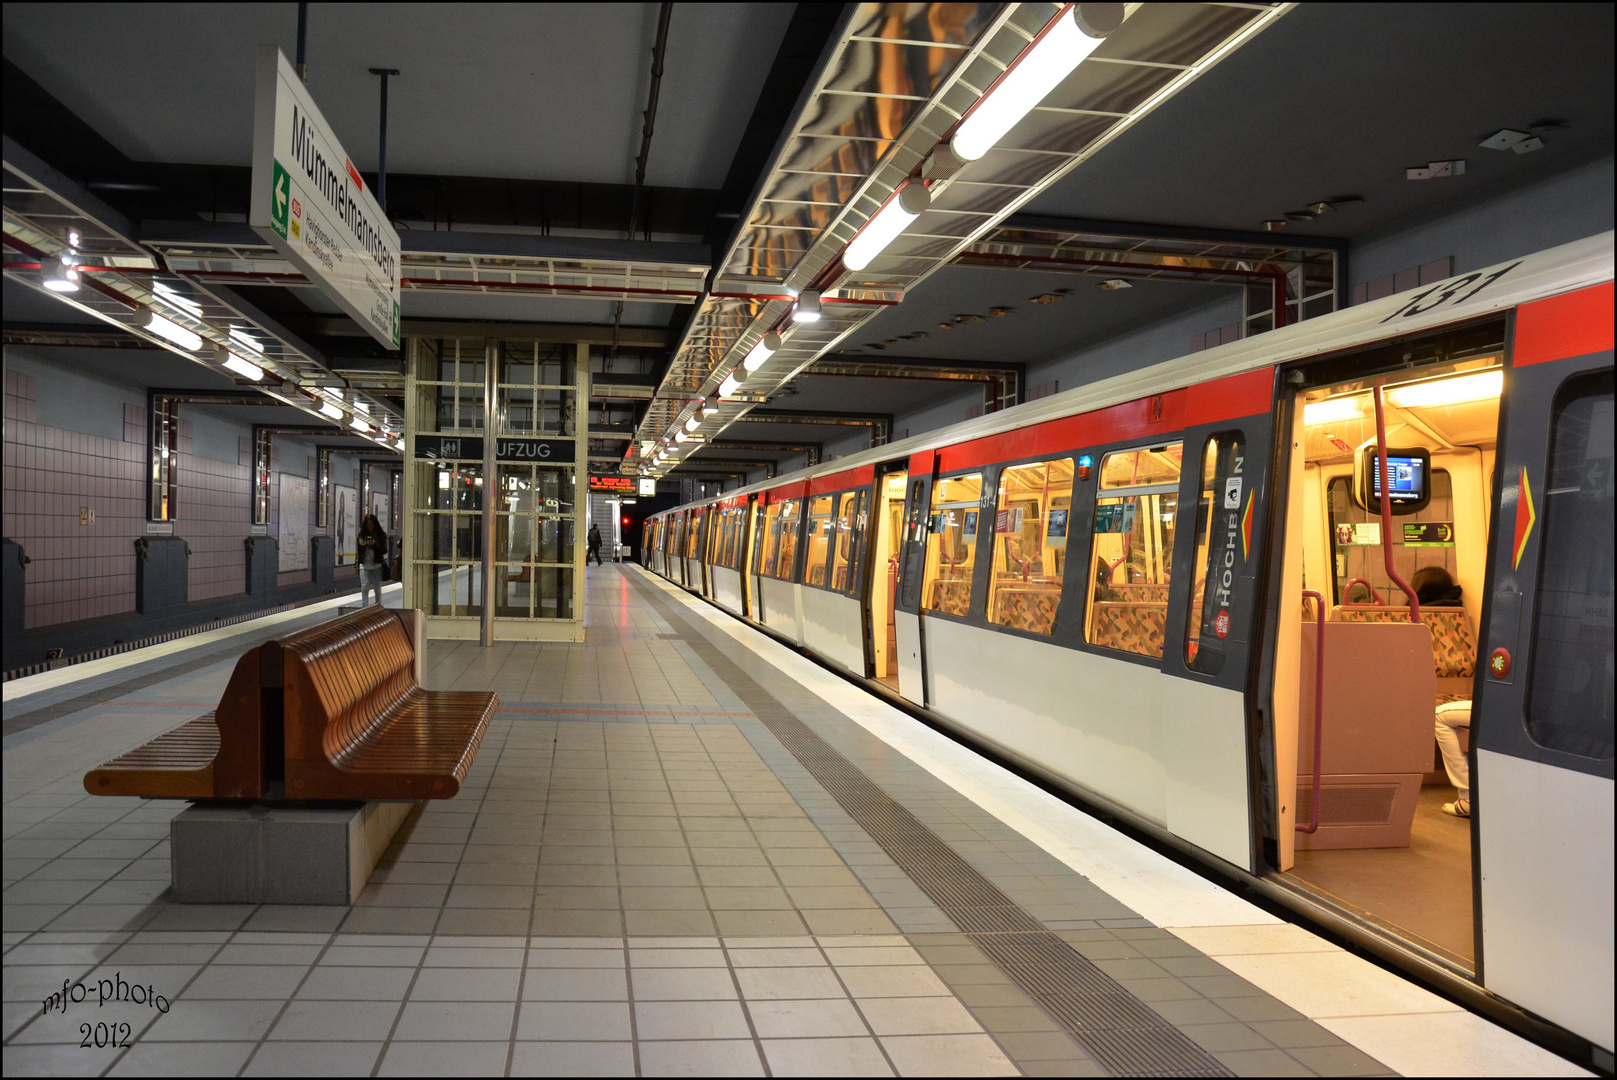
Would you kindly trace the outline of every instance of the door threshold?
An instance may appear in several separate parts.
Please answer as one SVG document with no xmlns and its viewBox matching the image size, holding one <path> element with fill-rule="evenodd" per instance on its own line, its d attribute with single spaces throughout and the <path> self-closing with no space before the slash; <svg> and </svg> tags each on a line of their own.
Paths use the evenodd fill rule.
<svg viewBox="0 0 1617 1080">
<path fill-rule="evenodd" d="M 1465 980 L 1474 982 L 1476 977 L 1474 965 L 1466 959 L 1439 945 L 1394 923 L 1384 920 L 1340 897 L 1289 872 L 1276 872 L 1266 875 L 1265 880 L 1289 890 L 1359 928 L 1362 932 L 1376 935 Z"/>
</svg>

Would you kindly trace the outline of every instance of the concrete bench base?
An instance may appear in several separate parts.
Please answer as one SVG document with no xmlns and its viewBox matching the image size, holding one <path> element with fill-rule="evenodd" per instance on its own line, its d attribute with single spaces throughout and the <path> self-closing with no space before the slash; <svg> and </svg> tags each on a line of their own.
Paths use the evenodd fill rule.
<svg viewBox="0 0 1617 1080">
<path fill-rule="evenodd" d="M 172 898 L 183 903 L 260 903 L 350 906 L 358 897 L 398 829 L 417 804 L 413 802 L 370 802 L 317 806 L 191 806 L 173 819 L 171 828 Z"/>
</svg>

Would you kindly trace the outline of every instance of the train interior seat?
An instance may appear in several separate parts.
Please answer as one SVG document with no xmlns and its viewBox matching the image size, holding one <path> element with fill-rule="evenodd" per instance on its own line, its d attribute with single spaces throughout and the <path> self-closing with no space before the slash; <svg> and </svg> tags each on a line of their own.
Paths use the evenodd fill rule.
<svg viewBox="0 0 1617 1080">
<path fill-rule="evenodd" d="M 1317 591 L 1326 605 L 1321 820 L 1315 834 L 1292 830 L 1311 821 L 1316 615 L 1311 602 L 1284 605 L 1282 615 L 1296 644 L 1286 654 L 1296 666 L 1296 704 L 1276 718 L 1277 741 L 1295 763 L 1295 799 L 1280 842 L 1282 870 L 1315 892 L 1461 967 L 1474 962 L 1470 823 L 1442 811 L 1456 794 L 1439 762 L 1435 736 L 1436 706 L 1469 698 L 1476 670 L 1503 371 L 1497 351 L 1405 370 L 1389 378 L 1383 397 L 1386 446 L 1426 455 L 1423 502 L 1410 501 L 1392 519 L 1392 535 L 1384 536 L 1378 500 L 1364 491 L 1378 438 L 1371 378 L 1306 390 L 1300 395 L 1287 536 L 1287 592 Z M 1411 623 L 1407 599 L 1387 569 L 1389 541 L 1392 567 L 1406 583 L 1425 567 L 1442 567 L 1460 591 L 1440 604 L 1421 604 L 1421 623 Z"/>
</svg>

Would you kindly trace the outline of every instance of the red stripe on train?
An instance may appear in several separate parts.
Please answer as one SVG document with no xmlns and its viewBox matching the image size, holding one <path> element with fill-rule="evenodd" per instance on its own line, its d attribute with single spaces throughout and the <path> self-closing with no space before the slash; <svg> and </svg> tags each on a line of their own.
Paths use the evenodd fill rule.
<svg viewBox="0 0 1617 1080">
<path fill-rule="evenodd" d="M 1614 292 L 1613 283 L 1608 283 L 1522 305 L 1517 310 L 1512 364 L 1518 367 L 1614 349 Z"/>
<path fill-rule="evenodd" d="M 809 481 L 809 495 L 815 495 L 868 485 L 874 481 L 874 464 L 868 464 L 861 467 L 814 478 Z"/>
<path fill-rule="evenodd" d="M 1273 368 L 1267 367 L 1201 384 L 1023 428 L 939 449 L 939 473 L 1133 439 L 1146 440 L 1159 434 L 1166 440 L 1186 427 L 1270 412 L 1273 399 Z"/>
</svg>

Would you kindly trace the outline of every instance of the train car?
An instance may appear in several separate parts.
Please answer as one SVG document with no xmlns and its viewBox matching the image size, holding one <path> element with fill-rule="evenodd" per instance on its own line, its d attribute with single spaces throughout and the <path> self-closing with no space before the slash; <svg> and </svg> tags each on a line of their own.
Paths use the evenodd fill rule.
<svg viewBox="0 0 1617 1080">
<path fill-rule="evenodd" d="M 659 572 L 949 729 L 1488 1010 L 1613 1049 L 1613 236 L 1611 232 L 1164 363 L 723 495 L 719 546 Z"/>
</svg>

